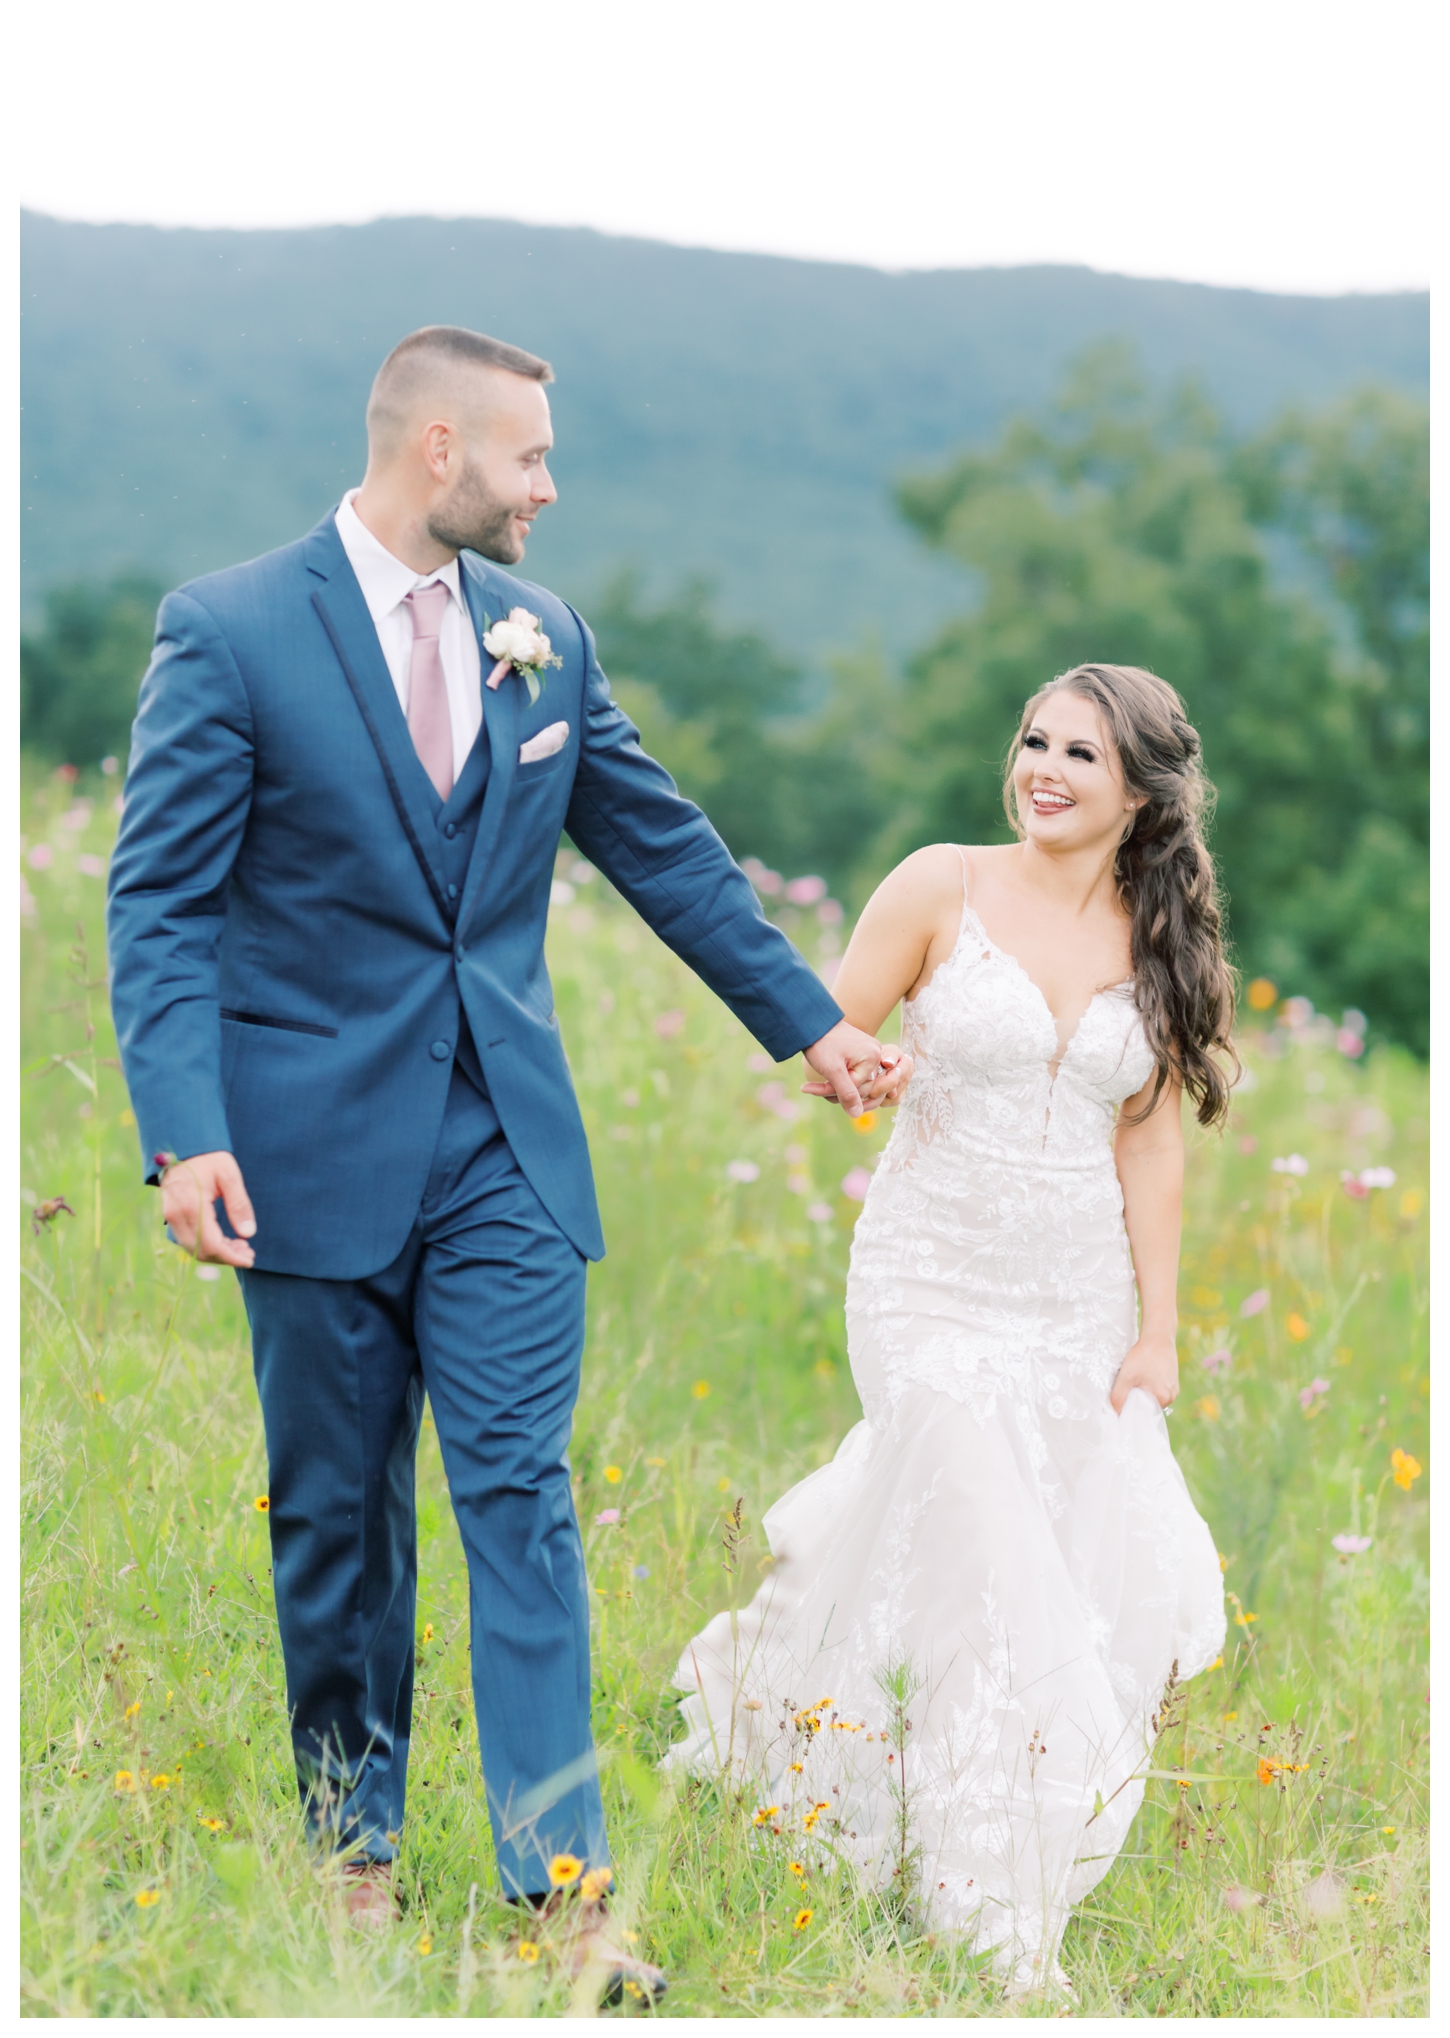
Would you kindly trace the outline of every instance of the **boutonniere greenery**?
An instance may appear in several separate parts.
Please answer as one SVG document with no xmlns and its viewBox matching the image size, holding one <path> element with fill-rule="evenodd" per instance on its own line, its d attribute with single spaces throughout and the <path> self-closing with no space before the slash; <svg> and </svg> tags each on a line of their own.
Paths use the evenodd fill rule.
<svg viewBox="0 0 1450 2038">
<path fill-rule="evenodd" d="M 482 639 L 483 646 L 497 661 L 486 682 L 489 688 L 496 690 L 511 666 L 524 678 L 531 704 L 537 701 L 542 690 L 543 674 L 549 666 L 561 666 L 563 659 L 552 654 L 550 639 L 539 629 L 540 618 L 518 606 L 505 618 L 485 629 Z"/>
</svg>

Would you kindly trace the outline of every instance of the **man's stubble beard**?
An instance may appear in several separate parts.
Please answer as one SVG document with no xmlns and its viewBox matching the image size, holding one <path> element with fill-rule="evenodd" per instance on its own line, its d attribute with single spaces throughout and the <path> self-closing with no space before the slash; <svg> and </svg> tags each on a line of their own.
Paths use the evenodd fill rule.
<svg viewBox="0 0 1450 2038">
<path fill-rule="evenodd" d="M 513 525 L 518 506 L 508 505 L 492 494 L 476 465 L 468 463 L 452 495 L 430 515 L 426 529 L 436 542 L 456 551 L 468 549 L 500 564 L 515 564 L 524 557 L 525 543 Z"/>
</svg>

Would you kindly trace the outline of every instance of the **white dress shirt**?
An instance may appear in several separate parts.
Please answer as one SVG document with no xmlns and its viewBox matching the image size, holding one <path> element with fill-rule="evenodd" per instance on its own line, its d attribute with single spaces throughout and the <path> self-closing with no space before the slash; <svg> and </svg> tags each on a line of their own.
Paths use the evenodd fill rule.
<svg viewBox="0 0 1450 2038">
<path fill-rule="evenodd" d="M 461 586 L 458 560 L 432 574 L 419 574 L 386 549 L 361 521 L 352 505 L 358 489 L 346 493 L 335 514 L 337 532 L 361 589 L 404 715 L 408 710 L 413 639 L 412 614 L 405 602 L 409 592 L 437 581 L 447 587 L 451 596 L 440 631 L 439 644 L 450 714 L 455 784 L 475 741 L 482 719 L 480 646 Z"/>
</svg>

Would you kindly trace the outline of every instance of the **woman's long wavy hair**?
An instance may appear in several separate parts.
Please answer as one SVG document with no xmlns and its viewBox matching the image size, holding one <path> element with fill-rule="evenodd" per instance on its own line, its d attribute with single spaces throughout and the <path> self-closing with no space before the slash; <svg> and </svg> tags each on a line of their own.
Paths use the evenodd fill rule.
<svg viewBox="0 0 1450 2038">
<path fill-rule="evenodd" d="M 1072 692 L 1096 706 L 1116 752 L 1128 794 L 1144 799 L 1117 853 L 1115 874 L 1121 901 L 1131 920 L 1131 950 L 1136 1000 L 1158 1071 L 1152 1097 L 1142 1116 L 1150 1115 L 1171 1076 L 1177 1076 L 1196 1105 L 1198 1122 L 1206 1126 L 1223 1122 L 1241 1068 L 1232 1043 L 1235 997 L 1233 972 L 1223 953 L 1217 879 L 1202 833 L 1215 793 L 1202 768 L 1200 741 L 1174 688 L 1148 670 L 1122 665 L 1084 664 L 1057 677 L 1029 699 L 1009 755 L 1003 797 L 1009 821 L 1020 838 L 1024 833 L 1015 805 L 1013 771 L 1026 734 L 1041 703 L 1055 692 Z"/>
</svg>

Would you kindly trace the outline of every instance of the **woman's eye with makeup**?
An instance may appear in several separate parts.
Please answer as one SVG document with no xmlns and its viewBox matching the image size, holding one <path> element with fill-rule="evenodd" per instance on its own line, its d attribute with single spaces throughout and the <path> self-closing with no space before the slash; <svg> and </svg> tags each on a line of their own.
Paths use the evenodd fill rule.
<svg viewBox="0 0 1450 2038">
<path fill-rule="evenodd" d="M 1035 750 L 1045 750 L 1047 746 L 1045 739 L 1038 735 L 1032 734 L 1023 739 L 1023 748 Z"/>
<path fill-rule="evenodd" d="M 1094 753 L 1084 745 L 1070 745 L 1068 753 L 1074 759 L 1090 764 L 1095 761 Z"/>
</svg>

